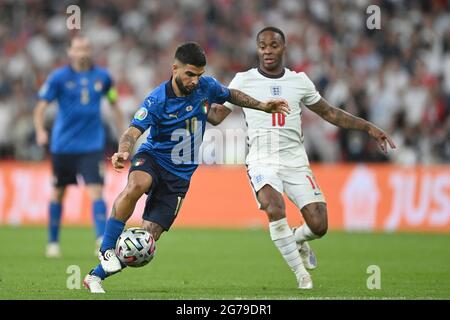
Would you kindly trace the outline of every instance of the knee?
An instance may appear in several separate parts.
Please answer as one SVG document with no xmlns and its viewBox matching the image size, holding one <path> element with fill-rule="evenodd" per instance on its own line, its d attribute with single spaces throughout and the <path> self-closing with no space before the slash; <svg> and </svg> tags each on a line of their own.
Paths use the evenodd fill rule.
<svg viewBox="0 0 450 320">
<path fill-rule="evenodd" d="M 327 232 L 328 228 L 327 219 L 314 219 L 313 221 L 308 224 L 308 226 L 313 233 L 317 236 L 319 237 L 323 237 Z"/>
<path fill-rule="evenodd" d="M 160 237 L 164 230 L 163 229 L 160 225 L 157 224 L 152 222 L 148 222 L 144 221 L 143 225 L 142 223 L 142 228 L 143 228 L 149 232 L 151 234 L 155 241 L 157 241 Z"/>
<path fill-rule="evenodd" d="M 325 223 L 321 222 L 323 223 L 320 223 L 314 227 L 312 229 L 310 226 L 311 231 L 316 235 L 319 237 L 323 237 L 327 233 L 328 227 L 326 221 Z"/>
<path fill-rule="evenodd" d="M 285 208 L 283 204 L 275 201 L 270 203 L 264 208 L 269 219 L 269 221 L 276 221 L 285 218 Z"/>
<path fill-rule="evenodd" d="M 88 192 L 90 196 L 93 201 L 101 200 L 102 198 L 103 189 L 102 186 L 88 186 Z"/>
<path fill-rule="evenodd" d="M 66 188 L 54 188 L 52 191 L 51 197 L 51 201 L 54 202 L 58 203 L 62 203 L 63 197 L 64 197 L 65 189 Z"/>
<path fill-rule="evenodd" d="M 148 191 L 150 185 L 146 182 L 140 181 L 129 181 L 124 191 L 124 196 L 128 197 L 137 198 L 141 197 L 144 193 Z"/>
</svg>

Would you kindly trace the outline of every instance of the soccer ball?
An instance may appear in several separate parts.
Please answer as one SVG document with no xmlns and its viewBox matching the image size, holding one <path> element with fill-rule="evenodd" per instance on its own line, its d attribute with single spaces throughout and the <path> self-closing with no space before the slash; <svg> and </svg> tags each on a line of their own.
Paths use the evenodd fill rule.
<svg viewBox="0 0 450 320">
<path fill-rule="evenodd" d="M 153 259 L 155 252 L 155 241 L 151 234 L 147 230 L 140 228 L 129 228 L 120 235 L 116 243 L 115 252 L 120 261 L 124 264 L 131 267 L 141 267 L 147 264 Z"/>
</svg>

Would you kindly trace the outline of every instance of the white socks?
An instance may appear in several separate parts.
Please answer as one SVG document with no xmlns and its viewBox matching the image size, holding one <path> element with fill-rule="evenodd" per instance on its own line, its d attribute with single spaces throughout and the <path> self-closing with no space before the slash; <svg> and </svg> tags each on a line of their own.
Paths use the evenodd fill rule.
<svg viewBox="0 0 450 320">
<path fill-rule="evenodd" d="M 297 243 L 302 244 L 303 244 L 303 242 L 315 239 L 320 238 L 320 237 L 313 233 L 305 222 L 300 227 L 295 230 L 295 232 L 294 236 Z"/>
<path fill-rule="evenodd" d="M 286 217 L 277 221 L 270 222 L 269 225 L 270 235 L 272 240 L 282 255 L 284 259 L 297 277 L 302 274 L 308 274 L 302 263 L 295 238 L 287 222 Z"/>
</svg>

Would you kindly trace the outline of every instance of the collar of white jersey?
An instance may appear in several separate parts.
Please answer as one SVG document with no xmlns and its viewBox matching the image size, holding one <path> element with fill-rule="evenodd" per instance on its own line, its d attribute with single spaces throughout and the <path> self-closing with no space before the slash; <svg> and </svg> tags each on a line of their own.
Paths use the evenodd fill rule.
<svg viewBox="0 0 450 320">
<path fill-rule="evenodd" d="M 280 74 L 276 75 L 272 75 L 265 72 L 259 67 L 258 66 L 257 70 L 262 76 L 273 79 L 278 79 L 283 77 L 285 73 L 285 68 L 283 68 L 282 72 Z"/>
</svg>

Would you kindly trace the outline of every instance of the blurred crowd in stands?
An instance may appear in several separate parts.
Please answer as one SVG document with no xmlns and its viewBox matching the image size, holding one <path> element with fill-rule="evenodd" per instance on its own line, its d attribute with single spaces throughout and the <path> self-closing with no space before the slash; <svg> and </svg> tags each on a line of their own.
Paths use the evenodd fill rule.
<svg viewBox="0 0 450 320">
<path fill-rule="evenodd" d="M 41 160 L 47 157 L 47 150 L 36 146 L 32 118 L 37 92 L 51 70 L 67 62 L 66 48 L 73 32 L 66 28 L 67 7 L 74 3 L 81 8 L 81 32 L 89 37 L 93 44 L 95 62 L 108 68 L 112 74 L 120 97 L 120 105 L 128 121 L 153 87 L 170 78 L 174 49 L 185 40 L 198 41 L 206 50 L 208 60 L 207 73 L 228 85 L 235 73 L 257 66 L 255 34 L 264 26 L 273 25 L 285 31 L 287 41 L 286 66 L 296 71 L 306 71 L 319 91 L 330 103 L 371 121 L 391 134 L 399 149 L 384 156 L 365 133 L 341 130 L 327 123 L 305 108 L 303 112 L 303 127 L 307 151 L 312 162 L 386 162 L 409 164 L 450 163 L 450 2 L 445 0 L 392 0 L 388 1 L 350 0 L 153 0 L 94 0 L 74 1 L 52 0 L 2 0 L 0 4 L 0 159 Z M 113 152 L 118 142 L 106 101 L 103 110 L 108 139 L 107 153 Z M 369 16 L 365 9 L 372 4 L 380 6 L 381 29 L 369 30 L 365 24 Z M 245 128 L 245 120 L 238 109 L 218 128 Z M 46 114 L 49 129 L 56 111 L 56 105 Z"/>
</svg>

